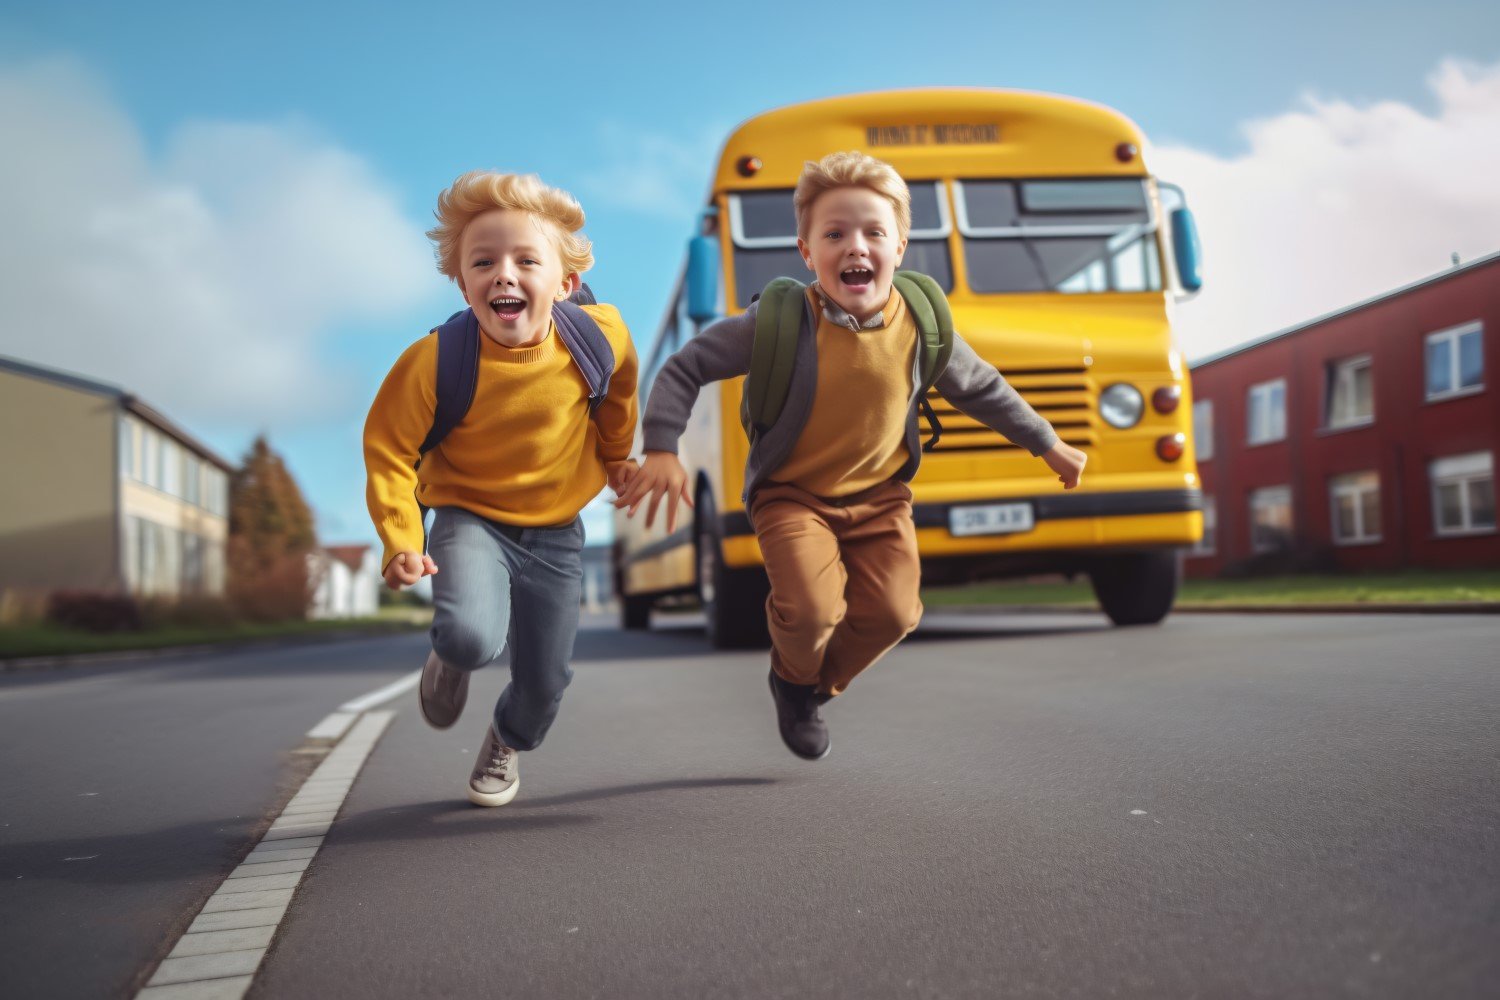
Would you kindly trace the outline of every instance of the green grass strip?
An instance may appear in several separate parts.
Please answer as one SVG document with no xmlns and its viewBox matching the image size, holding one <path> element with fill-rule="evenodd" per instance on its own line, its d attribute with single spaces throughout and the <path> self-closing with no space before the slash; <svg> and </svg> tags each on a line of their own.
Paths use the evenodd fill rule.
<svg viewBox="0 0 1500 1000">
<path fill-rule="evenodd" d="M 385 614 L 371 618 L 194 627 L 177 626 L 131 632 L 101 634 L 67 629 L 46 623 L 0 627 L 0 659 L 162 649 L 240 641 L 311 636 L 348 631 L 399 633 L 427 628 L 419 615 L 404 613 L 400 615 Z"/>
</svg>

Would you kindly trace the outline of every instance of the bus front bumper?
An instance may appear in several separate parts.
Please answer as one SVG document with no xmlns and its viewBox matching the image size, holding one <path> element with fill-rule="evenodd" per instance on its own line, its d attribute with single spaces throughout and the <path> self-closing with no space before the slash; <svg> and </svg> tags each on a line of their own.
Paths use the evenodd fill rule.
<svg viewBox="0 0 1500 1000">
<path fill-rule="evenodd" d="M 920 552 L 924 559 L 997 553 L 1063 554 L 1194 545 L 1202 533 L 1203 491 L 1195 488 L 1066 493 L 951 502 L 913 503 L 913 514 Z M 1031 507 L 1030 528 L 963 535 L 953 533 L 954 509 L 982 507 L 988 504 Z M 732 566 L 759 565 L 762 561 L 748 518 L 742 511 L 722 515 L 725 561 Z"/>
</svg>

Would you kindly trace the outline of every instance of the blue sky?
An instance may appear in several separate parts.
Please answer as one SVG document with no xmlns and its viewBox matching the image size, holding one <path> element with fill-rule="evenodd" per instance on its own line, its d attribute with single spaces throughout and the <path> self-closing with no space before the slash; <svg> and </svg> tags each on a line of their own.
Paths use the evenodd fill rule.
<svg viewBox="0 0 1500 1000">
<path fill-rule="evenodd" d="M 1495 222 L 1493 117 L 1500 88 L 1500 4 L 1266 3 L 1249 10 L 1202 4 L 1070 4 L 1064 14 L 1035 3 L 861 4 L 860 8 L 775 1 L 753 5 L 383 5 L 37 4 L 0 10 L 0 115 L 22 154 L 0 206 L 23 219 L 0 236 L 1 353 L 77 371 L 138 391 L 234 459 L 261 429 L 289 459 L 331 542 L 374 540 L 364 515 L 358 428 L 379 380 L 402 348 L 451 310 L 458 296 L 433 273 L 422 237 L 436 193 L 461 171 L 481 166 L 534 171 L 584 202 L 599 263 L 588 279 L 602 298 L 617 303 L 644 347 L 659 317 L 718 144 L 736 122 L 771 107 L 830 94 L 925 85 L 1012 87 L 1075 95 L 1117 107 L 1143 127 L 1200 208 L 1215 300 L 1182 309 L 1204 331 L 1192 356 L 1438 269 L 1451 249 L 1468 257 L 1500 248 Z M 1265 253 L 1237 255 L 1267 212 L 1240 219 L 1246 193 L 1281 185 L 1277 234 L 1295 231 L 1349 265 L 1344 279 L 1299 285 L 1294 274 L 1257 270 Z M 1357 267 L 1335 238 L 1364 224 L 1390 235 L 1388 204 L 1409 207 L 1408 257 Z M 42 332 L 43 309 L 66 310 L 82 289 L 78 335 L 62 339 Z M 1470 192 L 1484 204 L 1422 204 L 1427 192 Z M 1243 305 L 1263 299 L 1267 281 L 1286 289 L 1278 311 Z M 57 212 L 50 201 L 82 187 L 91 193 Z"/>
</svg>

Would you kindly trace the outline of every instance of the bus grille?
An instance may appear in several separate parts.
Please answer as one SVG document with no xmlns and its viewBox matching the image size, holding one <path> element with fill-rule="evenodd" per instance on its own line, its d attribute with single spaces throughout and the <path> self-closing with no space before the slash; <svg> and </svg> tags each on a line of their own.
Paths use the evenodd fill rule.
<svg viewBox="0 0 1500 1000">
<path fill-rule="evenodd" d="M 1085 367 L 1012 368 L 1002 373 L 1024 400 L 1055 428 L 1061 440 L 1079 449 L 1090 449 L 1098 444 L 1096 388 Z M 934 389 L 928 392 L 928 400 L 938 417 L 943 431 L 932 453 L 1019 451 L 1020 447 L 981 423 L 959 412 Z M 918 421 L 924 440 L 929 436 L 926 421 Z"/>
</svg>

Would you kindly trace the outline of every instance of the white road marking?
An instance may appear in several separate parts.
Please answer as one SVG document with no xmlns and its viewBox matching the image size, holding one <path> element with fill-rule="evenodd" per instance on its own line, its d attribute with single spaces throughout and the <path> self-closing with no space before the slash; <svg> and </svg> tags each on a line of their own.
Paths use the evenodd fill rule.
<svg viewBox="0 0 1500 1000">
<path fill-rule="evenodd" d="M 240 1000 L 248 990 L 289 903 L 354 780 L 395 713 L 387 711 L 365 713 L 306 780 L 292 802 L 309 802 L 312 788 L 324 809 L 313 814 L 279 815 L 242 865 L 226 878 L 138 995 L 138 1000 L 160 1000 L 189 995 Z M 305 855 L 293 860 L 288 854 Z"/>
<path fill-rule="evenodd" d="M 336 743 L 353 723 L 357 717 L 356 713 L 337 711 L 327 716 L 306 734 L 306 739 L 313 742 Z"/>
<path fill-rule="evenodd" d="M 340 712 L 362 713 L 393 699 L 416 686 L 421 676 L 421 670 L 419 669 L 410 674 L 373 692 L 347 702 L 339 707 Z"/>
<path fill-rule="evenodd" d="M 329 744 L 337 743 L 348 729 L 361 714 L 399 696 L 417 685 L 421 675 L 420 669 L 387 685 L 344 703 L 334 712 L 325 717 L 305 735 L 310 742 Z"/>
<path fill-rule="evenodd" d="M 308 743 L 331 745 L 341 740 L 360 715 L 403 694 L 417 686 L 417 682 L 422 681 L 422 670 L 414 670 L 407 676 L 354 699 L 349 700 L 339 707 L 339 711 L 332 712 L 315 726 L 308 730 Z"/>
</svg>

